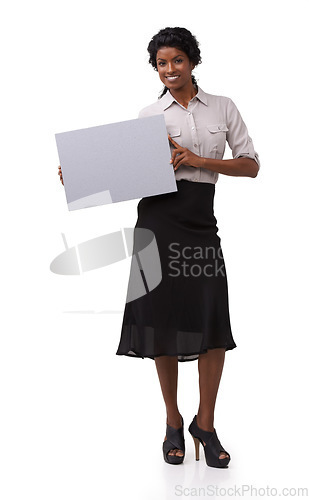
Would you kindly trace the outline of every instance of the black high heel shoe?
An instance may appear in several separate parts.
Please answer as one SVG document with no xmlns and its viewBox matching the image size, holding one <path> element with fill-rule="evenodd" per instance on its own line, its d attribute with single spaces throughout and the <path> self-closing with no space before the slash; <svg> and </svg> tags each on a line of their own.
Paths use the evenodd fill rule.
<svg viewBox="0 0 309 500">
<path fill-rule="evenodd" d="M 176 429 L 167 424 L 166 429 L 166 439 L 163 443 L 163 456 L 166 463 L 173 464 L 180 464 L 183 462 L 185 453 L 184 427 L 183 418 L 181 416 L 182 422 L 182 426 L 178 429 Z M 174 449 L 178 449 L 183 452 L 183 456 L 169 455 L 167 454 Z"/>
<path fill-rule="evenodd" d="M 205 459 L 208 466 L 213 467 L 222 468 L 226 467 L 230 461 L 230 457 L 229 453 L 224 449 L 219 440 L 215 428 L 213 432 L 206 431 L 198 427 L 196 420 L 196 414 L 188 429 L 193 438 L 195 446 L 196 460 L 199 460 L 199 444 L 201 443 L 204 449 L 205 455 Z M 221 453 L 225 453 L 229 455 L 229 456 L 220 459 L 219 457 Z"/>
</svg>

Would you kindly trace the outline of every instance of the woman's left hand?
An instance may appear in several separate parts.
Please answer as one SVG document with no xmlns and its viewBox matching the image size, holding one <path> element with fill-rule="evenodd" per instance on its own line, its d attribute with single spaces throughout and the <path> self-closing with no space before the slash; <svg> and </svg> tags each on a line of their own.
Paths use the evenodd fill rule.
<svg viewBox="0 0 309 500">
<path fill-rule="evenodd" d="M 172 153 L 172 157 L 170 161 L 173 164 L 175 172 L 179 167 L 179 166 L 184 165 L 196 167 L 201 167 L 202 158 L 192 152 L 187 148 L 181 147 L 177 142 L 173 140 L 168 133 L 168 138 L 171 143 L 175 148 Z"/>
</svg>

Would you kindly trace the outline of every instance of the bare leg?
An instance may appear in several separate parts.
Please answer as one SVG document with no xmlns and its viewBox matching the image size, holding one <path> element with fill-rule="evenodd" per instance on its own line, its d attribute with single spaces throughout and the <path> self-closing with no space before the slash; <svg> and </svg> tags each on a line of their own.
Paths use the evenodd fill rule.
<svg viewBox="0 0 309 500">
<path fill-rule="evenodd" d="M 217 348 L 215 349 L 210 349 L 205 353 L 199 355 L 198 363 L 199 377 L 200 401 L 197 417 L 197 425 L 202 429 L 208 431 L 213 432 L 214 428 L 214 413 L 217 394 L 221 378 L 225 357 L 225 348 Z M 228 456 L 224 453 L 221 453 L 219 458 L 224 458 Z"/>
<path fill-rule="evenodd" d="M 178 358 L 175 356 L 160 356 L 155 358 L 156 367 L 166 408 L 167 416 L 167 424 L 176 428 L 180 428 L 182 424 L 181 415 L 178 409 L 177 398 L 178 367 Z M 170 451 L 169 455 L 183 456 L 183 451 L 176 449 Z"/>
</svg>

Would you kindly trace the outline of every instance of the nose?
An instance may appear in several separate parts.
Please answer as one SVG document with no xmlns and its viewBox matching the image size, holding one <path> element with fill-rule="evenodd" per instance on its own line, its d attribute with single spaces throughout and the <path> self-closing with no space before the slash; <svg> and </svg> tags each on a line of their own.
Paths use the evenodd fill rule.
<svg viewBox="0 0 309 500">
<path fill-rule="evenodd" d="M 170 74 L 174 73 L 174 66 L 173 62 L 169 62 L 167 65 L 167 73 Z"/>
</svg>

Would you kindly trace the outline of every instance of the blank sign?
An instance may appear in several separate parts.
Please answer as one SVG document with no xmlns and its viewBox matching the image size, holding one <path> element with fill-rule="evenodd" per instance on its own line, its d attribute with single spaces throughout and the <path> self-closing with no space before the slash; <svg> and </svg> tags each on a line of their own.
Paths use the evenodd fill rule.
<svg viewBox="0 0 309 500">
<path fill-rule="evenodd" d="M 170 161 L 171 156 L 164 115 L 153 116 L 71 131 L 55 134 L 67 201 L 69 210 L 74 210 L 177 191 L 177 187 L 173 167 Z"/>
</svg>

